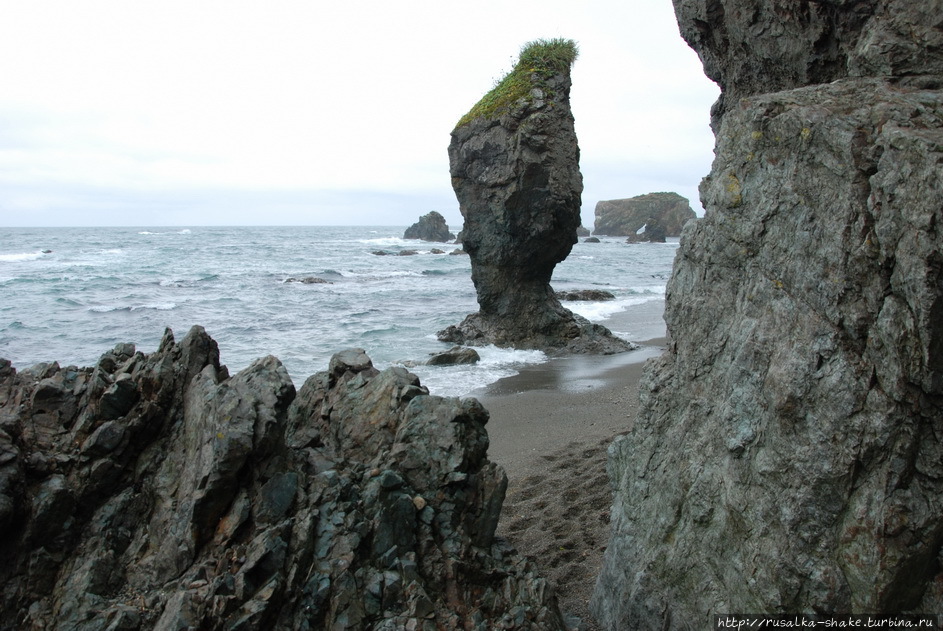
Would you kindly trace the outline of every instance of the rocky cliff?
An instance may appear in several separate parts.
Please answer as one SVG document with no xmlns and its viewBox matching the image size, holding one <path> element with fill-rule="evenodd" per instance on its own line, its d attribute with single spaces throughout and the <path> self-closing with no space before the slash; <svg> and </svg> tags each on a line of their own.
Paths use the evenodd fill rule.
<svg viewBox="0 0 943 631">
<path fill-rule="evenodd" d="M 145 356 L 126 343 L 105 354 L 93 369 L 40 365 L 18 373 L 0 361 L 0 606 L 0 628 L 110 631 L 203 629 L 252 630 L 506 628 L 563 629 L 553 594 L 514 551 L 493 537 L 507 484 L 503 470 L 487 460 L 486 412 L 476 400 L 433 397 L 402 367 L 377 371 L 362 350 L 342 351 L 296 392 L 279 360 L 267 356 L 232 377 L 220 363 L 216 343 L 198 327 L 177 344 L 168 330 L 157 352 Z"/>
<path fill-rule="evenodd" d="M 696 216 L 687 199 L 675 193 L 667 192 L 643 194 L 629 199 L 605 200 L 598 202 L 595 208 L 594 234 L 614 236 L 627 236 L 633 241 L 664 242 L 666 237 L 679 237 L 685 223 Z"/>
<path fill-rule="evenodd" d="M 701 189 L 706 215 L 686 227 L 668 288 L 665 317 L 671 341 L 668 352 L 648 366 L 641 386 L 640 411 L 631 433 L 611 447 L 609 468 L 615 493 L 611 539 L 593 599 L 594 612 L 607 627 L 625 629 L 703 628 L 708 613 L 943 613 L 943 274 L 940 230 L 943 223 L 943 5 L 940 1 L 803 3 L 748 0 L 674 0 L 681 30 L 724 92 L 714 112 L 715 162 Z"/>
<path fill-rule="evenodd" d="M 404 239 L 417 239 L 434 242 L 448 242 L 455 239 L 455 235 L 449 231 L 449 227 L 443 216 L 436 211 L 432 211 L 420 217 L 419 221 L 408 227 L 404 233 Z"/>
<path fill-rule="evenodd" d="M 569 100 L 571 83 L 570 69 L 578 51 L 572 40 L 541 40 L 524 46 L 516 67 L 461 120 L 451 134 L 449 154 L 452 183 L 464 220 L 462 243 L 471 258 L 472 274 L 480 310 L 459 324 L 439 333 L 440 339 L 458 343 L 556 349 L 586 352 L 618 352 L 629 346 L 605 329 L 575 316 L 555 299 L 550 281 L 555 265 L 566 258 L 577 238 L 583 184 L 579 166 L 579 150 Z"/>
</svg>

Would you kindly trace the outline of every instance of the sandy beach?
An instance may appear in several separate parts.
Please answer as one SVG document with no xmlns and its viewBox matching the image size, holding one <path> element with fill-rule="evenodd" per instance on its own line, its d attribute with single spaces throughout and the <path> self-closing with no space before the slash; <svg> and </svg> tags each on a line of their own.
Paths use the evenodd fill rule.
<svg viewBox="0 0 943 631">
<path fill-rule="evenodd" d="M 489 457 L 507 470 L 509 485 L 498 533 L 534 562 L 555 587 L 563 613 L 582 619 L 581 629 L 598 629 L 588 612 L 588 604 L 609 535 L 609 512 L 612 499 L 606 468 L 607 447 L 615 437 L 630 430 L 637 411 L 639 381 L 645 361 L 664 352 L 665 337 L 651 337 L 636 351 L 610 356 L 573 356 L 553 359 L 544 364 L 525 368 L 520 374 L 500 380 L 475 395 L 492 414 L 488 426 L 490 440 Z M 653 320 L 644 327 L 639 327 L 639 314 L 619 314 L 603 324 L 617 331 L 625 330 L 664 335 L 664 324 Z"/>
</svg>

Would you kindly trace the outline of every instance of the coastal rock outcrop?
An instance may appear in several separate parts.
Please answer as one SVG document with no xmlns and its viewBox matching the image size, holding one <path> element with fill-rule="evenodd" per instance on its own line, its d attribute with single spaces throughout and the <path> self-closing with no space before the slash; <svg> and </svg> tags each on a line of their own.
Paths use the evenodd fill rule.
<svg viewBox="0 0 943 631">
<path fill-rule="evenodd" d="M 569 103 L 570 69 L 578 51 L 571 40 L 540 41 L 525 45 L 515 68 L 460 121 L 452 132 L 449 154 L 452 183 L 464 220 L 462 243 L 471 258 L 472 274 L 480 310 L 459 324 L 439 333 L 439 339 L 460 344 L 480 344 L 586 352 L 619 352 L 630 347 L 603 327 L 586 322 L 561 306 L 549 284 L 555 265 L 566 258 L 577 240 L 583 184 L 579 166 L 579 150 Z"/>
<path fill-rule="evenodd" d="M 297 392 L 278 359 L 266 356 L 232 377 L 220 363 L 217 344 L 198 326 L 177 344 L 169 330 L 155 353 L 144 355 L 125 343 L 104 355 L 93 369 L 44 364 L 18 372 L 0 360 L 0 617 L 0 629 L 121 630 L 234 629 L 245 630 L 503 628 L 563 629 L 553 593 L 530 566 L 494 534 L 506 487 L 504 471 L 486 459 L 488 414 L 476 400 L 434 397 L 403 367 L 377 371 L 364 352 L 356 349 L 335 354 L 327 370 L 311 376 Z"/>
<path fill-rule="evenodd" d="M 599 201 L 595 208 L 594 235 L 627 236 L 634 242 L 664 242 L 666 237 L 678 237 L 687 221 L 696 217 L 688 199 L 671 192 L 656 192 L 625 199 Z"/>
<path fill-rule="evenodd" d="M 943 36 L 940 2 L 809 3 L 703 0 L 674 0 L 682 31 L 724 92 L 714 112 L 715 162 L 701 189 L 706 215 L 686 226 L 667 292 L 665 317 L 670 338 L 669 350 L 647 367 L 640 388 L 640 409 L 632 431 L 611 446 L 609 468 L 614 491 L 611 538 L 593 599 L 594 613 L 607 628 L 658 629 L 703 628 L 705 612 L 810 613 L 943 613 L 943 249 L 943 90 Z"/>
<path fill-rule="evenodd" d="M 425 215 L 421 216 L 418 222 L 407 228 L 404 234 L 404 239 L 419 239 L 424 241 L 437 242 L 448 242 L 455 239 L 455 234 L 451 233 L 444 217 L 436 211 L 431 211 Z"/>
</svg>

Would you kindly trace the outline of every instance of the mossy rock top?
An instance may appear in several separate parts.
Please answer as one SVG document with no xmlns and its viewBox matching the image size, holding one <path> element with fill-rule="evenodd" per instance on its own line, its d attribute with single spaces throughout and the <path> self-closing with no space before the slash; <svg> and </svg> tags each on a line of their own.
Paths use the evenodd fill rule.
<svg viewBox="0 0 943 631">
<path fill-rule="evenodd" d="M 532 89 L 544 87 L 548 79 L 558 73 L 568 71 L 578 56 L 578 47 L 573 40 L 556 38 L 548 40 L 536 40 L 524 45 L 521 50 L 518 61 L 514 68 L 505 76 L 466 114 L 457 122 L 456 129 L 465 125 L 478 118 L 493 117 L 508 109 L 519 100 L 530 96 Z"/>
</svg>

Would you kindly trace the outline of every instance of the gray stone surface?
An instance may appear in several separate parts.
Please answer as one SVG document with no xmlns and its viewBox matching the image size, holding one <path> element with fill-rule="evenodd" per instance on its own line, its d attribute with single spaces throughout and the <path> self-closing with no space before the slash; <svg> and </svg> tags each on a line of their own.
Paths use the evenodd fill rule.
<svg viewBox="0 0 943 631">
<path fill-rule="evenodd" d="M 579 165 L 579 151 L 569 99 L 571 83 L 569 64 L 564 69 L 530 72 L 526 80 L 533 82 L 533 89 L 509 108 L 475 118 L 454 128 L 449 150 L 451 181 L 465 222 L 461 237 L 464 249 L 471 257 L 472 275 L 480 311 L 439 333 L 439 339 L 460 344 L 480 345 L 492 343 L 499 346 L 581 352 L 621 352 L 632 346 L 611 334 L 606 328 L 591 324 L 561 306 L 549 284 L 555 265 L 565 259 L 577 241 L 583 185 Z"/>
<path fill-rule="evenodd" d="M 687 199 L 675 193 L 661 192 L 642 195 L 626 199 L 606 200 L 598 202 L 595 208 L 594 234 L 614 236 L 628 236 L 632 242 L 664 242 L 667 237 L 679 237 L 685 223 L 696 216 Z"/>
<path fill-rule="evenodd" d="M 943 75 L 943 61 L 938 52 L 943 46 L 943 31 L 940 27 L 941 0 L 839 0 L 797 3 L 789 0 L 673 0 L 682 36 L 698 52 L 707 75 L 721 86 L 722 95 L 712 112 L 715 128 L 725 111 L 736 108 L 741 98 L 751 95 L 778 92 L 808 85 L 822 84 L 846 77 L 900 77 Z"/>
<path fill-rule="evenodd" d="M 451 233 L 444 217 L 436 211 L 432 211 L 421 217 L 415 224 L 407 228 L 404 234 L 404 239 L 419 239 L 424 241 L 439 242 L 449 242 L 455 239 L 455 235 Z"/>
<path fill-rule="evenodd" d="M 311 376 L 297 392 L 279 360 L 266 356 L 232 377 L 220 363 L 216 343 L 197 326 L 178 344 L 168 330 L 158 351 L 147 356 L 124 344 L 105 354 L 94 369 L 41 365 L 18 373 L 0 360 L 0 601 L 1 629 L 124 630 L 237 629 L 241 630 L 511 628 L 564 629 L 553 593 L 527 562 L 494 534 L 508 481 L 502 469 L 487 460 L 487 413 L 476 400 L 434 397 L 404 368 L 377 371 L 361 349 L 336 353 L 326 371 Z"/>
<path fill-rule="evenodd" d="M 472 348 L 456 346 L 446 351 L 434 354 L 430 358 L 426 363 L 428 365 L 465 365 L 478 363 L 481 359 L 479 354 L 476 350 Z"/>
<path fill-rule="evenodd" d="M 707 214 L 686 227 L 666 297 L 669 351 L 647 367 L 641 386 L 640 412 L 631 433 L 610 447 L 610 474 L 615 491 L 611 537 L 592 605 L 604 627 L 623 629 L 700 629 L 708 612 L 808 613 L 943 613 L 940 555 L 943 531 L 943 255 L 939 230 L 943 222 L 943 75 L 939 48 L 941 3 L 813 3 L 676 1 L 682 30 L 697 47 L 711 76 L 723 78 L 725 107 L 715 111 L 716 159 L 700 190 Z"/>
</svg>

